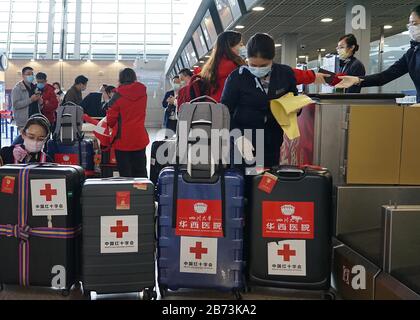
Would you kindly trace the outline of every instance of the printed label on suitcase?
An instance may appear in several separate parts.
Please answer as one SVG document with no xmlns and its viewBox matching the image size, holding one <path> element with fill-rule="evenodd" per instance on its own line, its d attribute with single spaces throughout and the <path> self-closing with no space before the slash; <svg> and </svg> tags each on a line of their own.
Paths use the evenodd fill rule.
<svg viewBox="0 0 420 320">
<path fill-rule="evenodd" d="M 262 228 L 263 238 L 275 238 L 314 239 L 314 202 L 287 202 L 263 201 L 262 206 Z"/>
<path fill-rule="evenodd" d="M 213 274 L 217 274 L 217 249 L 218 247 L 217 238 L 188 237 L 181 237 L 180 242 L 180 272 L 187 273 Z"/>
<path fill-rule="evenodd" d="M 297 276 L 306 276 L 306 240 L 286 240 L 284 241 L 274 242 L 268 243 L 268 275 Z"/>
<path fill-rule="evenodd" d="M 79 164 L 78 155 L 76 154 L 55 154 L 54 159 L 56 163 L 64 165 L 77 165 Z"/>
<path fill-rule="evenodd" d="M 101 253 L 138 253 L 138 215 L 132 216 L 101 216 Z"/>
<path fill-rule="evenodd" d="M 1 188 L 1 192 L 4 193 L 8 194 L 12 194 L 14 193 L 15 179 L 17 178 L 9 176 L 5 176 L 2 180 Z"/>
<path fill-rule="evenodd" d="M 130 210 L 130 192 L 128 191 L 117 191 L 116 194 L 116 210 Z"/>
<path fill-rule="evenodd" d="M 30 180 L 31 186 L 32 214 L 34 216 L 63 216 L 68 214 L 67 209 L 67 200 L 66 179 L 47 179 L 43 180 Z"/>
<path fill-rule="evenodd" d="M 176 236 L 189 236 L 212 237 L 223 237 L 222 220 L 222 200 L 195 200 L 179 199 L 177 207 L 178 210 L 177 215 L 177 219 Z"/>
</svg>

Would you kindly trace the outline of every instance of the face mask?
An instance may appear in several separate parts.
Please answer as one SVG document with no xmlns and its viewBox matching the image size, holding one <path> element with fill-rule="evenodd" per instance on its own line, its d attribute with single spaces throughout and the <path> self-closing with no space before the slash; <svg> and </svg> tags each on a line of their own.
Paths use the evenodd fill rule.
<svg viewBox="0 0 420 320">
<path fill-rule="evenodd" d="M 180 88 L 184 87 L 186 85 L 186 81 L 184 80 L 183 79 L 180 83 Z"/>
<path fill-rule="evenodd" d="M 349 54 L 348 54 L 346 49 L 342 48 L 344 49 L 338 49 L 337 52 L 339 56 L 340 60 L 347 60 L 345 59 L 349 58 Z"/>
<path fill-rule="evenodd" d="M 41 90 L 45 88 L 45 84 L 43 83 L 37 83 L 37 88 Z"/>
<path fill-rule="evenodd" d="M 172 86 L 174 91 L 178 91 L 181 87 L 181 84 L 179 83 L 173 83 Z"/>
<path fill-rule="evenodd" d="M 272 66 L 271 64 L 270 66 L 264 67 L 250 67 L 249 65 L 248 69 L 254 76 L 258 78 L 262 78 L 266 76 L 271 72 Z"/>
<path fill-rule="evenodd" d="M 24 138 L 24 142 L 25 150 L 30 153 L 37 153 L 41 151 L 44 145 L 44 141 L 37 141 L 32 139 L 26 138 Z"/>
<path fill-rule="evenodd" d="M 420 25 L 416 25 L 418 26 L 410 26 L 409 29 L 409 33 L 410 37 L 413 41 L 420 42 Z"/>
<path fill-rule="evenodd" d="M 239 56 L 243 58 L 244 59 L 248 58 L 247 57 L 247 48 L 244 46 L 243 46 L 239 48 Z"/>
<path fill-rule="evenodd" d="M 34 76 L 32 75 L 28 76 L 26 76 L 26 80 L 28 83 L 32 83 L 34 80 Z"/>
</svg>

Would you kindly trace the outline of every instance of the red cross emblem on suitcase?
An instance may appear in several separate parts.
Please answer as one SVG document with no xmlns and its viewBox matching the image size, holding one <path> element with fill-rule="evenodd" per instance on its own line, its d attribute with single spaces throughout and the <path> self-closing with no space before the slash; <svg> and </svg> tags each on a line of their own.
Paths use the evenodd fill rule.
<svg viewBox="0 0 420 320">
<path fill-rule="evenodd" d="M 52 188 L 51 184 L 45 184 L 45 189 L 39 191 L 41 196 L 45 196 L 46 201 L 50 202 L 51 201 L 52 201 L 53 196 L 57 195 L 57 190 Z"/>
<path fill-rule="evenodd" d="M 285 244 L 281 250 L 278 250 L 278 255 L 283 257 L 283 258 L 285 262 L 289 262 L 291 257 L 296 256 L 296 250 L 291 250 L 289 244 Z"/>
<path fill-rule="evenodd" d="M 208 249 L 203 247 L 202 244 L 202 242 L 196 242 L 196 243 L 195 247 L 191 247 L 190 249 L 190 253 L 194 253 L 195 254 L 195 258 L 200 260 L 201 259 L 203 254 L 207 254 L 208 253 Z"/>
<path fill-rule="evenodd" d="M 123 225 L 123 221 L 121 220 L 117 220 L 116 222 L 116 226 L 111 227 L 110 230 L 112 233 L 116 233 L 116 236 L 118 239 L 123 238 L 124 233 L 129 231 L 129 227 Z"/>
</svg>

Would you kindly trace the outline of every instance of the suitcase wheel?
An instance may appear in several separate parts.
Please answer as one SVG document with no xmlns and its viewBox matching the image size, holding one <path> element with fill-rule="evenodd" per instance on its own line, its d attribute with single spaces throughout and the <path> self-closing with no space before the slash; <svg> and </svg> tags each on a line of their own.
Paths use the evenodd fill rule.
<svg viewBox="0 0 420 320">
<path fill-rule="evenodd" d="M 70 289 L 64 289 L 61 291 L 61 295 L 64 297 L 68 297 L 70 294 Z"/>
<path fill-rule="evenodd" d="M 167 288 L 163 286 L 159 286 L 159 291 L 162 298 L 163 300 L 167 295 L 167 290 L 168 290 Z"/>
<path fill-rule="evenodd" d="M 234 289 L 233 292 L 234 295 L 236 300 L 243 300 L 243 299 L 242 295 L 238 289 Z"/>
<path fill-rule="evenodd" d="M 143 300 L 156 300 L 157 298 L 157 292 L 153 289 L 147 288 L 149 289 L 144 289 L 143 294 Z"/>
<path fill-rule="evenodd" d="M 323 295 L 323 300 L 328 300 L 333 301 L 331 300 L 336 300 L 336 296 L 334 292 L 325 292 Z"/>
</svg>

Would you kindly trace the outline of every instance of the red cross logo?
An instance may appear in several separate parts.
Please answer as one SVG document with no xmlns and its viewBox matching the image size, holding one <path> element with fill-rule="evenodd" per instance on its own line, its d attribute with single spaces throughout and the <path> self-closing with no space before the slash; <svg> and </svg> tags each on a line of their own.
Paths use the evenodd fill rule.
<svg viewBox="0 0 420 320">
<path fill-rule="evenodd" d="M 127 226 L 123 226 L 123 221 L 121 220 L 117 220 L 116 222 L 116 226 L 110 228 L 110 231 L 114 233 L 116 233 L 116 237 L 119 238 L 123 238 L 123 236 L 124 232 L 128 232 L 129 231 L 129 227 Z"/>
<path fill-rule="evenodd" d="M 58 194 L 56 189 L 52 189 L 51 184 L 47 184 L 46 183 L 45 188 L 46 189 L 40 190 L 40 195 L 46 197 L 46 201 L 52 201 L 52 197 Z"/>
<path fill-rule="evenodd" d="M 196 243 L 195 247 L 191 247 L 190 249 L 190 253 L 194 253 L 196 259 L 201 259 L 203 254 L 207 254 L 209 249 L 202 247 L 202 242 L 196 242 Z"/>
<path fill-rule="evenodd" d="M 277 254 L 284 257 L 284 261 L 290 262 L 290 258 L 297 255 L 295 250 L 290 250 L 290 246 L 289 244 L 285 244 L 282 250 L 278 250 L 278 252 Z"/>
</svg>

